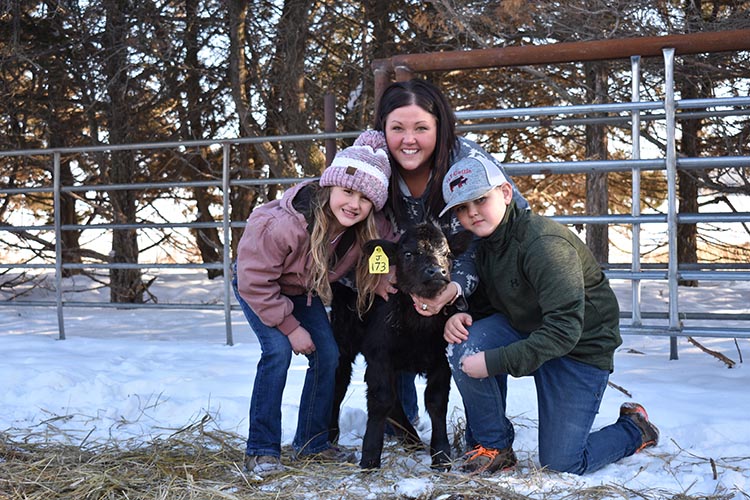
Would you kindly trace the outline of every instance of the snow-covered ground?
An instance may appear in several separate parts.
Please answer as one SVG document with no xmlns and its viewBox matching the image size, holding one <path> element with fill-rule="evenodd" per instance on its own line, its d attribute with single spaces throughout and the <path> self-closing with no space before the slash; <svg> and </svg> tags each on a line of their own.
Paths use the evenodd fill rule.
<svg viewBox="0 0 750 500">
<path fill-rule="evenodd" d="M 57 340 L 56 312 L 51 308 L 0 307 L 0 402 L 0 430 L 17 436 L 57 428 L 66 439 L 109 440 L 148 439 L 167 434 L 209 414 L 218 428 L 244 436 L 247 430 L 247 410 L 260 348 L 239 310 L 232 313 L 234 346 L 226 345 L 223 311 L 161 310 L 121 310 L 90 307 L 65 309 L 66 341 Z M 742 361 L 750 345 L 748 340 L 701 338 L 699 342 L 737 362 L 732 369 L 682 338 L 678 339 L 680 359 L 669 361 L 669 338 L 629 335 L 617 353 L 611 382 L 631 395 L 613 387 L 607 390 L 595 427 L 614 421 L 621 403 L 631 399 L 643 404 L 662 433 L 659 446 L 583 477 L 552 473 L 530 484 L 524 477 L 537 464 L 535 390 L 531 378 L 510 380 L 508 409 L 517 431 L 515 446 L 522 467 L 503 480 L 505 485 L 526 493 L 617 484 L 636 491 L 645 489 L 663 491 L 665 496 L 727 494 L 727 498 L 750 498 L 750 373 Z M 151 289 L 161 302 L 222 302 L 223 282 L 209 282 L 201 272 L 161 274 Z M 680 303 L 691 310 L 750 312 L 750 284 L 746 283 L 710 284 L 680 292 Z M 360 357 L 342 415 L 342 444 L 359 448 L 366 421 L 363 364 Z M 306 364 L 303 357 L 294 357 L 284 395 L 283 443 L 291 443 Z M 665 284 L 644 283 L 643 310 L 666 310 L 667 292 Z M 406 477 L 395 488 L 400 491 L 420 491 L 429 487 L 429 479 Z M 455 388 L 451 393 L 449 415 L 454 423 L 463 415 L 461 399 Z M 625 309 L 629 309 L 630 283 L 613 283 Z M 87 290 L 93 282 L 81 276 L 66 280 L 67 289 Z M 107 292 L 103 290 L 65 293 L 72 300 L 85 300 Z M 50 289 L 38 286 L 29 297 L 53 299 Z M 430 421 L 422 406 L 422 423 Z M 430 434 L 423 428 L 425 441 Z"/>
</svg>

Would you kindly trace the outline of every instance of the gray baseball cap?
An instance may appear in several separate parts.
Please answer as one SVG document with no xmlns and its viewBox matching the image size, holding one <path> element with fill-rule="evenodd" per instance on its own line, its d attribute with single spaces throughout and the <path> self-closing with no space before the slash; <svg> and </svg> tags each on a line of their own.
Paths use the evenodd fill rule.
<svg viewBox="0 0 750 500">
<path fill-rule="evenodd" d="M 509 182 L 496 163 L 479 155 L 471 155 L 460 160 L 451 167 L 445 176 L 442 187 L 443 197 L 447 205 L 440 213 L 440 217 L 455 206 L 475 200 L 483 196 L 496 187 Z"/>
</svg>

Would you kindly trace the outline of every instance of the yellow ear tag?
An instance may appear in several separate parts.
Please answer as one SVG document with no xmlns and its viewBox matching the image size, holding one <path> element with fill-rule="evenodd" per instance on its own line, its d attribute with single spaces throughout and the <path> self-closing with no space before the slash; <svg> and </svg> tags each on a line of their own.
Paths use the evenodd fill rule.
<svg viewBox="0 0 750 500">
<path fill-rule="evenodd" d="M 389 260 L 387 256 L 384 252 L 381 246 L 376 246 L 368 261 L 370 274 L 384 274 L 388 273 L 389 269 Z"/>
</svg>

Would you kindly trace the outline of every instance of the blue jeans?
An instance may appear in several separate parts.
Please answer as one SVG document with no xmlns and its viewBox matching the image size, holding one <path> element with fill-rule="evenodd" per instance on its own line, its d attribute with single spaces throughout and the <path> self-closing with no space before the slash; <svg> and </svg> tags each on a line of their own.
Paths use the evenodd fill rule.
<svg viewBox="0 0 750 500">
<path fill-rule="evenodd" d="M 595 471 L 626 456 L 632 455 L 641 444 L 640 429 L 628 418 L 620 418 L 614 423 L 592 433 L 591 429 L 608 382 L 609 372 L 565 357 L 547 361 L 533 373 L 537 393 L 539 425 L 538 443 L 540 465 L 556 471 L 582 474 Z M 511 327 L 505 316 L 497 314 L 475 321 L 469 328 L 469 338 L 464 343 L 451 345 L 447 352 L 454 379 L 463 399 L 467 420 L 467 445 L 480 444 L 485 447 L 500 449 L 511 447 L 514 439 L 513 425 L 506 416 L 507 374 L 481 379 L 471 378 L 460 369 L 460 360 L 467 355 L 507 345 L 521 340 L 525 337 Z"/>
<path fill-rule="evenodd" d="M 334 381 L 339 355 L 325 308 L 319 297 L 313 297 L 311 305 L 307 305 L 308 295 L 288 296 L 294 305 L 293 313 L 295 317 L 310 334 L 316 348 L 308 357 L 308 366 L 301 396 L 296 433 L 292 445 L 298 456 L 317 453 L 329 448 L 328 434 L 334 390 Z M 257 366 L 249 414 L 249 430 L 246 451 L 246 455 L 267 455 L 279 457 L 281 448 L 281 416 L 282 392 L 287 380 L 287 373 L 291 362 L 292 348 L 288 338 L 276 328 L 265 325 L 237 292 L 236 278 L 233 282 L 234 291 L 243 312 L 259 341 L 261 348 L 261 356 Z"/>
<path fill-rule="evenodd" d="M 418 399 L 415 384 L 416 374 L 412 372 L 402 372 L 399 376 L 397 382 L 397 392 L 408 420 L 413 424 L 416 422 L 419 416 Z"/>
<path fill-rule="evenodd" d="M 417 423 L 419 416 L 418 397 L 415 385 L 416 373 L 412 372 L 402 372 L 397 376 L 396 387 L 398 397 L 407 418 L 415 427 Z M 386 421 L 385 432 L 386 435 L 396 435 L 395 431 L 390 423 Z"/>
</svg>

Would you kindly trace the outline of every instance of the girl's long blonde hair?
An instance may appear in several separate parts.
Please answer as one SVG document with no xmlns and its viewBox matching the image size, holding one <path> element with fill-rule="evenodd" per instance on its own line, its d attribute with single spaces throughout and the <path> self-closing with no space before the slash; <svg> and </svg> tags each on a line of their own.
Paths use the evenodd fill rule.
<svg viewBox="0 0 750 500">
<path fill-rule="evenodd" d="M 335 217 L 330 208 L 329 201 L 332 187 L 328 186 L 324 187 L 317 186 L 312 202 L 311 211 L 313 219 L 313 226 L 311 234 L 310 247 L 312 259 L 312 267 L 310 275 L 309 286 L 322 300 L 326 304 L 330 304 L 332 297 L 332 293 L 328 275 L 330 267 L 334 264 L 331 252 L 331 238 L 335 236 L 329 233 L 332 219 Z M 366 256 L 361 255 L 356 267 L 356 284 L 358 292 L 356 307 L 360 317 L 370 308 L 374 300 L 374 292 L 379 280 L 379 275 L 370 274 L 368 269 Z M 353 227 L 355 234 L 355 240 L 351 245 L 356 245 L 361 249 L 367 241 L 379 238 L 373 209 L 364 220 Z"/>
</svg>

